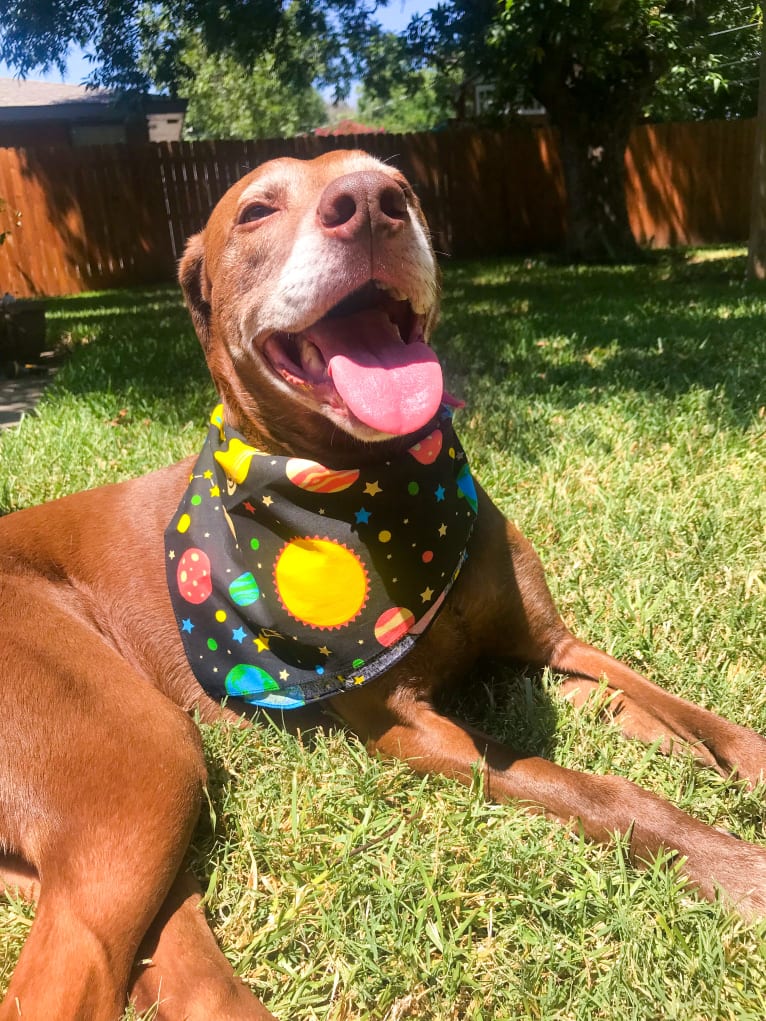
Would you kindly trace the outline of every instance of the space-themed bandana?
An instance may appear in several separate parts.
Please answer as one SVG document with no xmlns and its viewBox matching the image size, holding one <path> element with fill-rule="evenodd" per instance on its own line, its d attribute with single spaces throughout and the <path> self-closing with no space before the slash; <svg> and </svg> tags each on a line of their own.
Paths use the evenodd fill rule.
<svg viewBox="0 0 766 1021">
<path fill-rule="evenodd" d="M 237 697 L 259 706 L 293 708 L 367 683 L 404 656 L 431 623 L 462 565 L 477 511 L 476 492 L 465 455 L 453 431 L 450 409 L 442 407 L 434 430 L 396 458 L 360 468 L 331 469 L 313 461 L 274 455 L 248 445 L 243 436 L 224 425 L 221 405 L 211 415 L 211 428 L 180 505 L 165 533 L 167 579 L 173 608 L 191 668 L 204 689 L 215 698 Z"/>
</svg>

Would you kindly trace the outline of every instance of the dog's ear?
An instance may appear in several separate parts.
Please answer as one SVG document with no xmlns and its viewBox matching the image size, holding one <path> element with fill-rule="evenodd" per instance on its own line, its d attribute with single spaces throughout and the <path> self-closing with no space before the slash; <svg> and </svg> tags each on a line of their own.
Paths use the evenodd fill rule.
<svg viewBox="0 0 766 1021">
<path fill-rule="evenodd" d="M 179 282 L 196 331 L 204 351 L 207 352 L 210 344 L 210 328 L 211 310 L 209 301 L 210 295 L 210 284 L 206 270 L 204 248 L 204 231 L 189 238 L 179 266 Z"/>
</svg>

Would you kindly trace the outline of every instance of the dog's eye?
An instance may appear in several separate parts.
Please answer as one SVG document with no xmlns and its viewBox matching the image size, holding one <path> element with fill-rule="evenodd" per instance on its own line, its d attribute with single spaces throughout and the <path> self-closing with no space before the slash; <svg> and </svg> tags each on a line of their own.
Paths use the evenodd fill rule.
<svg viewBox="0 0 766 1021">
<path fill-rule="evenodd" d="M 240 215 L 238 222 L 241 224 L 262 220 L 276 212 L 275 208 L 264 203 L 256 202 L 246 206 Z"/>
</svg>

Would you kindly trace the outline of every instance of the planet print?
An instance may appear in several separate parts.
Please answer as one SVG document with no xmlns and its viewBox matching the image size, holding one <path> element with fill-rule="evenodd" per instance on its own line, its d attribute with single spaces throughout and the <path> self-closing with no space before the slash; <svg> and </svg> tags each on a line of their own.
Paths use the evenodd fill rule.
<svg viewBox="0 0 766 1021">
<path fill-rule="evenodd" d="M 254 696 L 247 699 L 250 703 L 266 708 L 278 710 L 287 710 L 302 707 L 306 705 L 306 701 L 303 697 L 299 697 L 299 693 L 296 688 L 296 694 L 292 695 L 280 692 L 266 692 L 261 695 Z"/>
<path fill-rule="evenodd" d="M 408 633 L 415 623 L 414 615 L 409 609 L 402 607 L 394 607 L 385 611 L 378 618 L 374 627 L 374 635 L 378 642 L 385 647 L 389 647 L 395 644 Z"/>
<path fill-rule="evenodd" d="M 432 464 L 437 458 L 441 451 L 443 443 L 443 435 L 441 429 L 436 429 L 426 437 L 411 447 L 408 452 L 413 456 L 418 463 L 425 465 Z"/>
<path fill-rule="evenodd" d="M 274 581 L 278 595 L 286 611 L 297 620 L 316 628 L 338 628 L 352 621 L 363 608 L 368 596 L 368 577 L 366 569 L 357 554 L 342 544 L 328 538 L 306 537 L 293 539 L 284 546 L 277 559 L 274 571 Z"/>
<path fill-rule="evenodd" d="M 246 571 L 229 584 L 229 594 L 233 602 L 239 606 L 248 606 L 257 601 L 260 595 L 260 589 L 252 573 Z"/>
<path fill-rule="evenodd" d="M 180 559 L 177 570 L 177 582 L 178 590 L 183 599 L 194 605 L 198 605 L 204 602 L 212 593 L 211 565 L 208 556 L 202 549 L 192 548 L 185 551 Z"/>
<path fill-rule="evenodd" d="M 279 685 L 269 673 L 260 667 L 250 664 L 236 664 L 228 673 L 225 680 L 225 687 L 227 694 L 249 700 L 268 691 L 279 691 Z"/>
<path fill-rule="evenodd" d="M 297 458 L 287 459 L 285 470 L 288 479 L 296 486 L 309 492 L 331 494 L 341 492 L 355 483 L 359 477 L 360 473 L 359 469 L 338 470 L 330 469 L 314 461 Z"/>
<path fill-rule="evenodd" d="M 468 465 L 464 463 L 457 477 L 458 495 L 465 498 L 472 510 L 476 513 L 478 509 L 478 498 L 475 484 Z"/>
</svg>

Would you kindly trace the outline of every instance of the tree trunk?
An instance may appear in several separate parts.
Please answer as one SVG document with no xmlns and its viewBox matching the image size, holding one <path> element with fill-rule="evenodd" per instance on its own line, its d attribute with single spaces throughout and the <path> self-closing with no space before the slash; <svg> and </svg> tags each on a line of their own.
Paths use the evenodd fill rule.
<svg viewBox="0 0 766 1021">
<path fill-rule="evenodd" d="M 559 147 L 566 189 L 566 253 L 571 259 L 589 262 L 636 262 L 646 257 L 630 229 L 625 190 L 625 154 L 631 128 L 638 121 L 644 100 L 659 72 L 646 61 L 634 61 L 630 75 L 612 76 L 599 71 L 591 75 L 566 44 L 549 47 L 545 59 L 537 64 L 530 82 L 533 93 L 546 108 L 551 124 L 559 133 Z"/>
<path fill-rule="evenodd" d="M 626 195 L 625 153 L 631 124 L 623 119 L 593 120 L 575 116 L 554 119 L 554 126 L 558 129 L 560 152 L 566 188 L 566 254 L 573 260 L 589 262 L 636 262 L 645 256 L 633 235 L 628 218 Z"/>
</svg>

